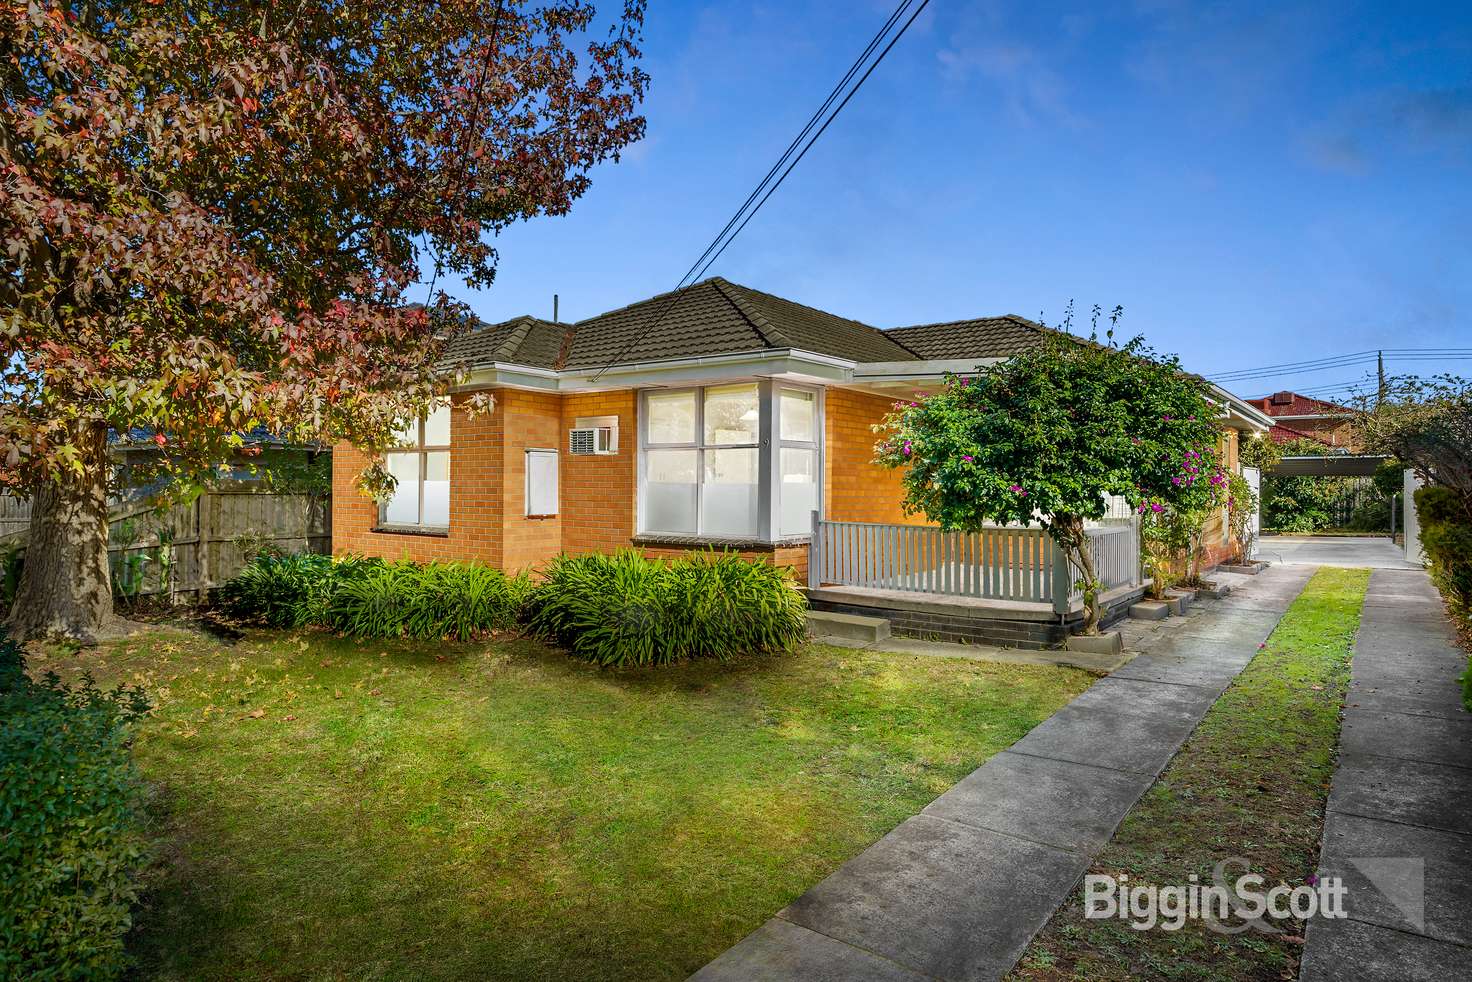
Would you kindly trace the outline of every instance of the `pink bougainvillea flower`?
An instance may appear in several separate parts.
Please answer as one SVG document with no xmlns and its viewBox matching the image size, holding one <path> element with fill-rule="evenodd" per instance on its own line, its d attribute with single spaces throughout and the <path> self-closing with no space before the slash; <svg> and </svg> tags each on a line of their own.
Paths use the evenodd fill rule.
<svg viewBox="0 0 1472 982">
<path fill-rule="evenodd" d="M 962 455 L 962 459 L 968 462 L 974 462 L 974 457 L 971 455 Z"/>
<path fill-rule="evenodd" d="M 1164 421 L 1170 421 L 1174 418 L 1170 415 L 1162 415 L 1161 419 Z"/>
<path fill-rule="evenodd" d="M 1180 476 L 1172 477 L 1172 484 L 1176 486 L 1180 486 L 1182 482 L 1182 478 Z"/>
<path fill-rule="evenodd" d="M 1015 493 L 1023 490 L 1021 486 L 1016 484 L 1009 485 L 1009 490 Z"/>
<path fill-rule="evenodd" d="M 167 437 L 161 433 L 155 433 L 153 437 L 154 442 L 160 447 L 167 445 Z"/>
<path fill-rule="evenodd" d="M 912 454 L 912 445 L 910 441 L 906 441 L 903 448 L 903 451 L 907 456 Z"/>
<path fill-rule="evenodd" d="M 1163 504 L 1157 503 L 1153 503 L 1151 506 L 1152 511 L 1157 514 L 1163 512 L 1164 508 Z"/>
</svg>

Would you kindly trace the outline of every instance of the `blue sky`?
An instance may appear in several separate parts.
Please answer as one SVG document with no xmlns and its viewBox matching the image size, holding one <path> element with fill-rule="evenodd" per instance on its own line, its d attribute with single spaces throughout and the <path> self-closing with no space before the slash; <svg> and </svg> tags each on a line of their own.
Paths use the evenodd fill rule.
<svg viewBox="0 0 1472 982">
<path fill-rule="evenodd" d="M 936 0 L 711 272 L 882 327 L 1010 312 L 1057 321 L 1066 302 L 1126 307 L 1125 330 L 1181 357 L 1192 370 L 1211 373 L 1383 347 L 1472 347 L 1472 3 L 1207 4 L 1159 0 L 1067 4 Z M 689 2 L 653 0 L 646 27 L 648 137 L 617 164 L 598 168 L 593 187 L 566 218 L 539 218 L 500 235 L 500 272 L 492 289 L 458 294 L 488 321 L 528 313 L 550 317 L 552 293 L 560 294 L 563 319 L 577 319 L 670 289 L 770 166 L 892 9 L 892 1 Z M 1233 385 L 1244 396 L 1282 385 L 1308 387 L 1355 379 L 1360 369 Z M 1435 367 L 1472 372 L 1472 361 Z"/>
</svg>

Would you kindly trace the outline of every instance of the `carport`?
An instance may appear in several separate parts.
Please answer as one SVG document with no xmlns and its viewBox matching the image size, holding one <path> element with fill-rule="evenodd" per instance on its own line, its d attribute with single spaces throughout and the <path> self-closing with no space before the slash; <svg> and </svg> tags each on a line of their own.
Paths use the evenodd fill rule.
<svg viewBox="0 0 1472 982">
<path fill-rule="evenodd" d="M 1257 552 L 1263 558 L 1290 564 L 1305 563 L 1320 565 L 1383 568 L 1422 568 L 1424 564 L 1413 500 L 1414 491 L 1421 483 L 1411 470 L 1405 470 L 1401 495 L 1401 527 L 1405 533 L 1405 548 L 1396 547 L 1391 540 L 1375 537 L 1341 536 L 1275 536 L 1258 541 Z M 1351 454 L 1285 456 L 1268 470 L 1269 474 L 1287 476 L 1331 477 L 1370 477 L 1390 458 L 1385 455 Z"/>
</svg>

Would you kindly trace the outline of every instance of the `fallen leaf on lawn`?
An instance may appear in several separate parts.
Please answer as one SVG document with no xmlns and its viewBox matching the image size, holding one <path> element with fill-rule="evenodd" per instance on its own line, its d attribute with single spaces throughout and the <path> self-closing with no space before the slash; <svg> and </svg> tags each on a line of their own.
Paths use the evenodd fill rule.
<svg viewBox="0 0 1472 982">
<path fill-rule="evenodd" d="M 340 699 L 344 697 L 341 689 L 336 689 L 334 695 L 334 699 Z"/>
<path fill-rule="evenodd" d="M 381 694 L 381 690 L 375 688 L 370 691 L 370 696 L 377 696 Z"/>
<path fill-rule="evenodd" d="M 320 663 L 320 667 L 330 667 L 330 659 L 323 659 Z"/>
<path fill-rule="evenodd" d="M 256 709 L 246 714 L 242 719 L 259 719 L 265 716 L 265 709 Z"/>
<path fill-rule="evenodd" d="M 1304 936 L 1294 935 L 1285 935 L 1282 940 L 1292 944 L 1303 944 L 1305 940 Z"/>
<path fill-rule="evenodd" d="M 298 718 L 294 715 L 287 715 L 281 718 L 283 722 L 289 722 L 294 721 Z"/>
</svg>

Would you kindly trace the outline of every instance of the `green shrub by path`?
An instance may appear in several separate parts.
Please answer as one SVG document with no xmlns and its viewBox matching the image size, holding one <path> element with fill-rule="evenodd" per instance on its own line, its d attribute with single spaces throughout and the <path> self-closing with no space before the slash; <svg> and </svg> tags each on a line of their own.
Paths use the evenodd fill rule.
<svg viewBox="0 0 1472 982">
<path fill-rule="evenodd" d="M 1453 616 L 1459 620 L 1460 635 L 1465 646 L 1472 637 L 1472 520 L 1467 516 L 1462 499 L 1452 488 L 1430 484 L 1417 490 L 1414 497 L 1420 529 L 1420 542 L 1429 560 L 1432 578 L 1452 609 Z M 1464 706 L 1472 712 L 1472 652 L 1460 678 Z"/>
<path fill-rule="evenodd" d="M 1255 658 L 1217 701 L 1159 779 L 1137 803 L 1088 872 L 1128 876 L 1130 886 L 1186 884 L 1191 875 L 1210 885 L 1215 863 L 1239 857 L 1271 887 L 1282 882 L 1297 887 L 1315 873 L 1355 635 L 1370 571 L 1322 568 L 1314 575 Z M 1296 978 L 1304 922 L 1288 920 L 1279 934 L 1217 934 L 1195 919 L 1178 930 L 1133 930 L 1125 921 L 1086 918 L 1081 888 L 1077 889 L 1030 944 L 1010 980 L 1087 980 L 1178 979 L 1246 980 Z"/>
<path fill-rule="evenodd" d="M 417 563 L 402 561 L 371 565 L 342 583 L 330 594 L 322 620 L 327 626 L 357 639 L 402 637 L 420 640 L 446 638 L 467 641 L 485 637 L 493 631 L 514 629 L 532 587 L 527 575 L 512 577 L 490 567 L 472 563 Z"/>
<path fill-rule="evenodd" d="M 806 636 L 806 601 L 790 582 L 790 571 L 764 563 L 748 562 L 731 553 L 702 553 L 668 562 L 646 558 L 631 550 L 610 555 L 560 556 L 551 563 L 531 599 L 529 625 L 533 631 L 560 644 L 579 657 L 604 666 L 657 666 L 694 658 L 724 659 L 740 654 L 793 650 Z"/>
<path fill-rule="evenodd" d="M 136 876 L 143 862 L 143 841 L 137 809 L 138 780 L 128 750 L 128 724 L 148 710 L 147 702 L 137 689 L 98 690 L 86 676 L 76 686 L 64 686 L 53 675 L 35 683 L 26 675 L 22 651 L 9 640 L 0 640 L 0 867 L 0 978 L 37 980 L 112 979 L 121 975 L 127 964 L 123 940 L 132 923 L 132 906 L 138 895 Z"/>
</svg>

